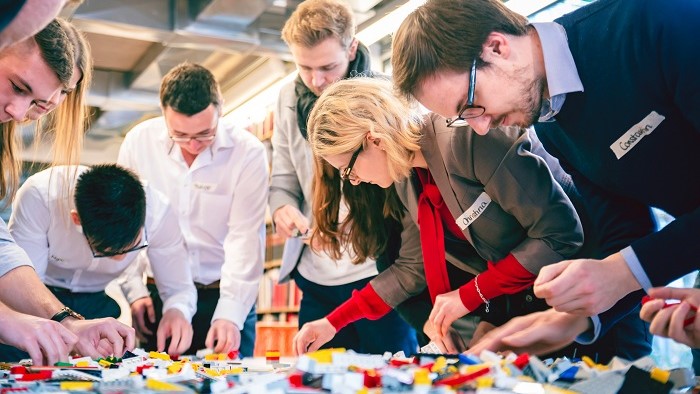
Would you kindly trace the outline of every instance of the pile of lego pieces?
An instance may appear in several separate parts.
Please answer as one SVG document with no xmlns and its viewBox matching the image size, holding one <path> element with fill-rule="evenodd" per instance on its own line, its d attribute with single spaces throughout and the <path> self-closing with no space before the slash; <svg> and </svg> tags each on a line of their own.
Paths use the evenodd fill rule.
<svg viewBox="0 0 700 394">
<path fill-rule="evenodd" d="M 424 393 L 582 393 L 586 394 L 629 393 L 667 393 L 696 386 L 695 378 L 689 369 L 667 371 L 656 368 L 649 357 L 631 363 L 617 358 L 607 365 L 600 365 L 585 357 L 581 360 L 544 360 L 526 354 L 503 356 L 486 351 L 478 357 L 471 355 L 442 355 L 422 353 L 408 358 L 402 354 L 368 355 L 337 349 L 322 350 L 299 357 L 294 368 L 280 362 L 279 352 L 269 351 L 264 359 L 238 359 L 237 355 L 199 353 L 192 357 L 171 358 L 166 354 L 135 349 L 119 359 L 112 357 L 104 359 L 75 358 L 68 363 L 49 367 L 7 366 L 0 376 L 0 394 L 7 392 L 84 392 L 107 393 L 179 392 L 192 393 L 300 393 L 326 391 L 336 393 L 401 392 Z"/>
</svg>

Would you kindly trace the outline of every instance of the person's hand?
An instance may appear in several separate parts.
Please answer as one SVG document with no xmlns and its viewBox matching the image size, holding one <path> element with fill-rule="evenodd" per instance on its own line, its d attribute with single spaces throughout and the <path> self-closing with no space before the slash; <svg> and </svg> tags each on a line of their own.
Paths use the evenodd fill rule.
<svg viewBox="0 0 700 394">
<path fill-rule="evenodd" d="M 446 335 L 453 322 L 470 312 L 463 304 L 459 295 L 459 290 L 455 290 L 437 296 L 432 310 L 428 319 L 435 328 L 437 337 L 440 338 Z"/>
<path fill-rule="evenodd" d="M 167 353 L 171 355 L 179 355 L 186 351 L 190 346 L 192 341 L 193 331 L 192 325 L 187 320 L 182 312 L 174 307 L 165 311 L 159 324 L 156 335 L 157 339 L 157 347 L 159 352 L 164 352 L 167 338 L 170 338 L 170 345 L 168 348 Z"/>
<path fill-rule="evenodd" d="M 445 335 L 439 336 L 437 335 L 437 331 L 429 318 L 424 325 L 423 330 L 425 334 L 430 340 L 432 342 L 436 344 L 442 353 L 447 354 L 455 354 L 460 353 L 467 349 L 467 347 L 459 333 L 453 327 L 449 327 Z"/>
<path fill-rule="evenodd" d="M 488 332 L 484 337 L 466 352 L 479 355 L 483 350 L 500 351 L 511 350 L 518 354 L 526 352 L 531 354 L 540 355 L 546 354 L 562 348 L 574 341 L 577 336 L 586 331 L 591 323 L 588 317 L 560 312 L 552 309 L 514 318 L 505 324 Z"/>
<path fill-rule="evenodd" d="M 321 346 L 328 342 L 335 336 L 336 332 L 335 328 L 326 317 L 321 319 L 304 324 L 297 334 L 293 337 L 293 345 L 292 347 L 296 356 L 309 352 L 318 350 Z"/>
<path fill-rule="evenodd" d="M 214 350 L 215 353 L 227 353 L 233 350 L 239 349 L 241 340 L 241 336 L 240 329 L 231 321 L 224 319 L 216 319 L 212 323 L 207 335 L 205 342 L 206 347 Z"/>
<path fill-rule="evenodd" d="M 131 304 L 131 310 L 133 325 L 136 331 L 136 334 L 140 340 L 144 342 L 147 340 L 146 335 L 153 335 L 152 331 L 146 326 L 146 317 L 150 323 L 155 324 L 156 316 L 152 299 L 147 296 L 138 299 Z"/>
<path fill-rule="evenodd" d="M 644 320 L 650 322 L 650 334 L 669 338 L 693 348 L 700 348 L 700 317 L 691 318 L 697 313 L 697 307 L 700 303 L 700 289 L 688 288 L 675 288 L 662 287 L 650 289 L 648 293 L 653 299 L 643 304 L 639 316 Z M 680 300 L 680 303 L 664 308 L 666 299 Z M 686 321 L 690 321 L 688 325 L 684 325 Z"/>
<path fill-rule="evenodd" d="M 0 342 L 18 348 L 27 352 L 32 360 L 33 365 L 53 365 L 57 362 L 68 360 L 69 352 L 78 341 L 78 337 L 58 322 L 17 312 L 9 308 L 1 308 L 4 310 L 0 314 Z"/>
<path fill-rule="evenodd" d="M 108 318 L 85 320 L 78 320 L 71 317 L 66 317 L 61 323 L 78 337 L 78 341 L 73 348 L 73 350 L 83 356 L 88 356 L 95 359 L 102 357 L 107 357 L 113 355 L 121 357 L 125 350 L 132 350 L 135 346 L 135 332 L 133 328 L 125 325 L 112 318 Z"/>
<path fill-rule="evenodd" d="M 298 208 L 294 207 L 291 205 L 285 205 L 277 209 L 273 214 L 273 219 L 275 226 L 276 233 L 283 237 L 288 238 L 292 236 L 294 230 L 298 230 L 302 234 L 307 234 L 309 231 L 309 221 Z"/>
<path fill-rule="evenodd" d="M 540 272 L 534 284 L 534 292 L 537 297 L 546 299 L 546 303 L 558 311 L 589 316 L 595 315 L 606 311 L 627 294 L 641 288 L 621 254 L 616 253 L 603 260 L 583 259 L 565 261 L 543 267 Z"/>
<path fill-rule="evenodd" d="M 498 327 L 488 322 L 484 321 L 480 321 L 477 326 L 472 336 L 469 346 L 470 347 L 474 346 L 477 343 L 488 333 Z"/>
</svg>

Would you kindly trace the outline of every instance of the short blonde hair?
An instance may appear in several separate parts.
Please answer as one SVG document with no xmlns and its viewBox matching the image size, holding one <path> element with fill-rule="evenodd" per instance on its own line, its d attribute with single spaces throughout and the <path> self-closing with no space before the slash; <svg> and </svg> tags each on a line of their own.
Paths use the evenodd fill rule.
<svg viewBox="0 0 700 394">
<path fill-rule="evenodd" d="M 419 142 L 421 134 L 422 118 L 418 109 L 413 105 L 396 95 L 390 82 L 383 79 L 361 77 L 338 81 L 327 88 L 317 101 L 308 119 L 308 129 L 309 141 L 314 155 L 321 157 L 355 152 L 364 142 L 368 132 L 376 133 L 384 143 L 384 148 L 387 154 L 389 174 L 394 181 L 400 181 L 409 176 L 413 165 L 412 161 L 416 151 L 420 150 Z"/>
<path fill-rule="evenodd" d="M 352 42 L 355 34 L 355 22 L 353 12 L 349 5 L 339 0 L 306 0 L 299 5 L 286 22 L 281 32 L 282 38 L 287 45 L 299 45 L 303 47 L 310 48 L 330 37 L 337 38 L 346 50 Z"/>
</svg>

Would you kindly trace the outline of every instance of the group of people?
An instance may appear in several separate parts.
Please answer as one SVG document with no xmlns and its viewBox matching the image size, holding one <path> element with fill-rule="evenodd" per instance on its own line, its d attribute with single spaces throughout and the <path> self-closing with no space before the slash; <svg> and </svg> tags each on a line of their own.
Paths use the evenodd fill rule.
<svg viewBox="0 0 700 394">
<path fill-rule="evenodd" d="M 687 0 L 659 1 L 600 0 L 549 23 L 530 23 L 497 0 L 429 0 L 404 20 L 392 40 L 392 77 L 372 72 L 367 48 L 356 39 L 352 9 L 340 0 L 306 0 L 291 14 L 282 31 L 300 75 L 281 90 L 276 108 L 271 172 L 262 142 L 222 118 L 222 94 L 211 72 L 199 65 L 184 62 L 168 72 L 160 86 L 161 116 L 139 124 L 127 133 L 116 164 L 77 166 L 86 124 L 85 97 L 91 78 L 91 52 L 79 30 L 56 15 L 61 6 L 28 8 L 34 0 L 1 2 L 0 39 L 0 78 L 8 83 L 0 92 L 1 163 L 0 196 L 14 201 L 9 227 L 0 225 L 0 343 L 0 360 L 30 357 L 37 363 L 62 361 L 72 352 L 95 357 L 116 354 L 134 347 L 137 335 L 145 346 L 182 355 L 206 347 L 220 353 L 238 349 L 243 356 L 252 355 L 255 338 L 255 301 L 263 268 L 267 206 L 276 232 L 286 238 L 280 281 L 294 279 L 303 293 L 294 348 L 298 354 L 324 347 L 347 347 L 361 352 L 412 351 L 431 340 L 445 353 L 508 349 L 542 354 L 593 355 L 603 362 L 616 355 L 633 360 L 651 352 L 649 332 L 700 348 L 700 318 L 684 325 L 700 304 L 700 290 L 660 287 L 697 269 L 691 241 L 700 224 L 699 158 L 691 151 L 700 138 L 695 89 L 700 83 L 690 66 L 698 55 L 697 26 L 676 20 L 700 15 L 700 6 Z M 37 119 L 37 132 L 54 141 L 54 165 L 30 177 L 18 189 L 17 124 Z M 107 282 L 117 279 L 130 305 L 135 330 L 116 321 L 120 307 L 104 291 Z M 662 208 L 676 219 L 658 231 L 651 207 Z M 679 299 L 679 304 L 664 308 L 664 299 Z M 20 22 L 27 14 L 44 24 Z M 644 291 L 654 298 L 640 307 Z"/>
</svg>

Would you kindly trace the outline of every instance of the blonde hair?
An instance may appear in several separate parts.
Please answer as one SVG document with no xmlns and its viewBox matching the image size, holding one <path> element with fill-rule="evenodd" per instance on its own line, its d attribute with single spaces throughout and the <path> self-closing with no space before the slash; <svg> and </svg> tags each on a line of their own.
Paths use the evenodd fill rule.
<svg viewBox="0 0 700 394">
<path fill-rule="evenodd" d="M 48 65 L 62 84 L 66 85 L 71 79 L 75 63 L 74 45 L 71 41 L 68 31 L 70 24 L 63 19 L 57 18 L 50 23 L 32 38 L 16 44 L 16 48 L 23 50 L 39 50 L 44 60 Z M 2 168 L 0 172 L 0 199 L 5 199 L 4 205 L 7 206 L 11 201 L 18 187 L 21 170 L 21 162 L 17 156 L 21 145 L 19 141 L 20 137 L 16 131 L 18 125 L 13 121 L 0 124 L 1 143 L 0 148 L 0 164 Z M 71 142 L 72 138 L 57 138 L 54 151 L 64 153 L 72 150 L 79 153 L 81 146 L 76 148 Z M 75 130 L 67 128 L 64 132 L 70 134 L 75 138 Z M 82 139 L 82 132 L 79 137 Z"/>
<path fill-rule="evenodd" d="M 64 20 L 60 21 L 74 47 L 74 54 L 75 64 L 81 73 L 81 77 L 72 91 L 68 92 L 62 103 L 46 117 L 46 122 L 37 122 L 37 128 L 43 127 L 44 132 L 53 136 L 52 153 L 52 165 L 71 164 L 77 164 L 83 147 L 83 137 L 89 126 L 88 108 L 86 104 L 88 91 L 92 80 L 93 61 L 89 44 L 81 32 L 76 29 L 74 25 Z M 37 135 L 40 136 L 40 128 Z"/>
<path fill-rule="evenodd" d="M 347 244 L 354 253 L 353 264 L 365 261 L 367 257 L 377 257 L 390 247 L 392 234 L 396 236 L 404 210 L 393 186 L 385 189 L 373 184 L 363 183 L 354 186 L 347 180 L 342 183 L 338 170 L 325 161 L 322 157 L 355 152 L 364 142 L 369 131 L 379 135 L 384 144 L 388 160 L 389 173 L 396 182 L 410 175 L 412 164 L 421 134 L 422 119 L 417 109 L 395 95 L 389 81 L 369 78 L 354 78 L 336 82 L 326 89 L 317 101 L 308 120 L 309 140 L 314 156 L 315 169 L 313 183 L 314 196 L 312 209 L 314 216 L 315 230 L 312 236 L 312 243 L 317 241 L 330 256 L 337 259 Z M 341 224 L 338 215 L 342 194 L 348 206 L 348 215 Z"/>
<path fill-rule="evenodd" d="M 396 95 L 390 82 L 382 79 L 361 77 L 338 81 L 327 88 L 317 101 L 308 119 L 308 135 L 313 154 L 320 157 L 350 153 L 355 151 L 364 143 L 368 132 L 372 132 L 379 137 L 387 154 L 389 175 L 395 181 L 400 181 L 409 176 L 415 152 L 420 149 L 419 142 L 421 136 L 422 118 L 417 107 Z"/>
<path fill-rule="evenodd" d="M 355 34 L 355 22 L 353 12 L 349 5 L 341 1 L 335 0 L 306 0 L 299 5 L 286 22 L 281 32 L 282 38 L 288 46 L 294 44 L 310 48 L 330 37 L 337 38 L 346 50 L 352 42 Z"/>
</svg>

